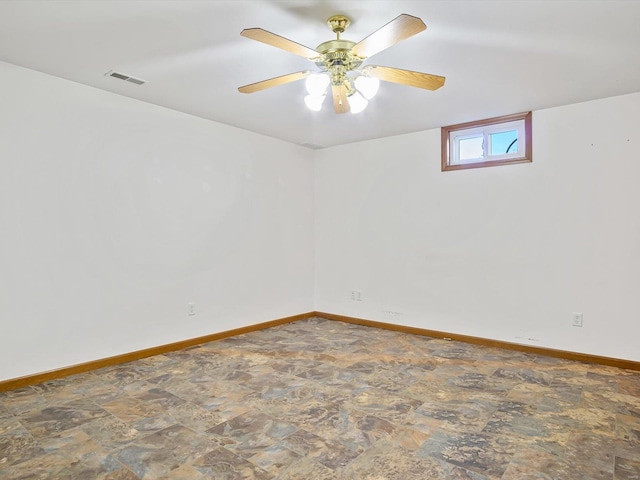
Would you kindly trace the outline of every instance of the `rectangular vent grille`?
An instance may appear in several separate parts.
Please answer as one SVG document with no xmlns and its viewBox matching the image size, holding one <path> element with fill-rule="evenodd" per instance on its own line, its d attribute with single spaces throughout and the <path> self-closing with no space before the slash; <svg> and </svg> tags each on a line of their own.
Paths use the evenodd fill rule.
<svg viewBox="0 0 640 480">
<path fill-rule="evenodd" d="M 147 81 L 119 72 L 114 71 L 110 71 L 105 74 L 105 76 L 115 77 L 113 78 L 115 78 L 139 85 L 143 85 L 143 84 L 147 83 Z"/>
</svg>

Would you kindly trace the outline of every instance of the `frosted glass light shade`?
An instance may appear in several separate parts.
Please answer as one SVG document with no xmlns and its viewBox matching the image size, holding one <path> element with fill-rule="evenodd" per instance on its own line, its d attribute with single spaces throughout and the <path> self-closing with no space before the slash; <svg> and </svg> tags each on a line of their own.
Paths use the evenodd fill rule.
<svg viewBox="0 0 640 480">
<path fill-rule="evenodd" d="M 379 87 L 379 80 L 376 78 L 364 76 L 361 75 L 356 78 L 354 82 L 356 88 L 365 98 L 369 100 L 373 98 L 377 94 Z"/>
<path fill-rule="evenodd" d="M 368 106 L 368 102 L 360 93 L 356 92 L 348 98 L 351 113 L 356 114 L 361 112 Z"/>
<path fill-rule="evenodd" d="M 304 99 L 306 105 L 310 110 L 315 111 L 320 111 L 324 100 L 327 95 L 307 95 Z"/>
<path fill-rule="evenodd" d="M 315 73 L 308 76 L 305 82 L 305 86 L 308 93 L 313 96 L 320 96 L 324 94 L 326 89 L 330 82 L 330 77 L 326 74 L 319 73 Z"/>
</svg>

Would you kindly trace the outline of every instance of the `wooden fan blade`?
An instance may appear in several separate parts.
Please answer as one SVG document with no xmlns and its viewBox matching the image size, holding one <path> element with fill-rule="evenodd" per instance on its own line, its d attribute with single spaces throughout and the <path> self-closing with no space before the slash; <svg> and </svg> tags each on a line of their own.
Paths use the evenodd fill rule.
<svg viewBox="0 0 640 480">
<path fill-rule="evenodd" d="M 332 90 L 334 107 L 335 113 L 345 113 L 350 111 L 350 107 L 348 102 L 347 93 L 347 89 L 345 85 L 335 86 L 337 85 L 332 85 Z"/>
<path fill-rule="evenodd" d="M 443 86 L 445 82 L 445 77 L 424 73 L 381 66 L 369 66 L 367 69 L 369 76 L 385 81 L 402 84 L 429 90 L 435 90 Z"/>
<path fill-rule="evenodd" d="M 242 36 L 282 49 L 289 52 L 309 59 L 313 59 L 318 57 L 319 53 L 310 48 L 260 28 L 252 28 L 248 29 L 244 29 L 241 33 Z"/>
<path fill-rule="evenodd" d="M 265 80 L 244 86 L 238 88 L 239 92 L 244 93 L 252 93 L 273 87 L 283 85 L 295 81 L 303 79 L 310 75 L 311 71 L 301 71 Z"/>
<path fill-rule="evenodd" d="M 359 57 L 370 57 L 381 51 L 386 49 L 426 29 L 427 27 L 420 18 L 405 14 L 402 14 L 397 17 L 361 41 L 353 47 L 352 52 Z"/>
</svg>

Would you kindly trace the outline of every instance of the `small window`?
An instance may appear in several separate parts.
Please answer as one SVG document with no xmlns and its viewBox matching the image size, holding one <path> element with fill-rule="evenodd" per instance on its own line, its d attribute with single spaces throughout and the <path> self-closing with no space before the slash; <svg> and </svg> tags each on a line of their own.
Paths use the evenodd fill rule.
<svg viewBox="0 0 640 480">
<path fill-rule="evenodd" d="M 441 129 L 442 139 L 442 171 L 485 167 L 508 164 L 532 162 L 531 135 L 531 112 L 528 112 L 444 127 Z"/>
</svg>

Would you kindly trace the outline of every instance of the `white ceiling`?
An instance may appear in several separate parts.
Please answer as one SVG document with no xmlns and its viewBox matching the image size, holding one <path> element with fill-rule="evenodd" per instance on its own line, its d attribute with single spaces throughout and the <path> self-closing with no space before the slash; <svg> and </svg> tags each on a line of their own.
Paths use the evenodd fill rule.
<svg viewBox="0 0 640 480">
<path fill-rule="evenodd" d="M 329 146 L 423 130 L 488 117 L 543 108 L 640 91 L 640 0 L 445 0 L 434 1 L 310 0 L 212 0 L 206 1 L 100 0 L 5 0 L 0 2 L 0 60 L 294 143 Z M 364 113 L 336 115 L 327 100 L 322 112 L 310 112 L 304 105 L 304 82 L 296 82 L 248 95 L 237 92 L 239 86 L 296 71 L 316 68 L 311 62 L 287 52 L 240 36 L 241 29 L 258 26 L 312 48 L 334 36 L 324 22 L 330 15 L 344 13 L 353 20 L 343 38 L 358 41 L 403 12 L 422 18 L 427 30 L 384 51 L 365 62 L 447 76 L 446 86 L 434 92 L 385 82 Z M 141 87 L 103 76 L 112 69 L 149 81 Z"/>
</svg>

